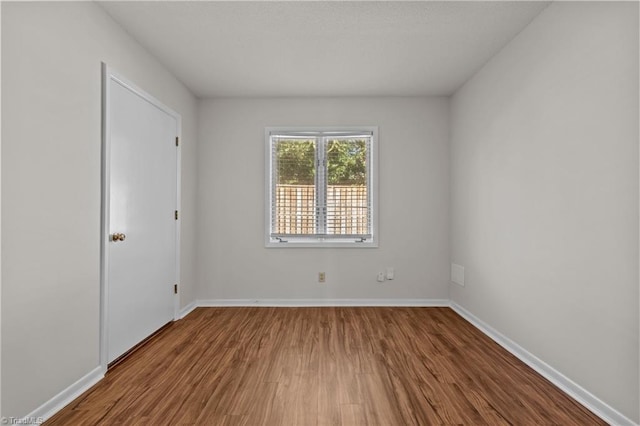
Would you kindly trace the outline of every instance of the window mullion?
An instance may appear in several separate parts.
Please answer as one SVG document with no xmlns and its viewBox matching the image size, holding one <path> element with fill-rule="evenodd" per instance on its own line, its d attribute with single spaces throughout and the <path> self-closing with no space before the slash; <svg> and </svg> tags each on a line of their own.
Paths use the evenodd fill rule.
<svg viewBox="0 0 640 426">
<path fill-rule="evenodd" d="M 318 137 L 316 144 L 316 192 L 317 220 L 317 234 L 324 235 L 326 234 L 326 166 L 325 143 L 325 137 Z"/>
</svg>

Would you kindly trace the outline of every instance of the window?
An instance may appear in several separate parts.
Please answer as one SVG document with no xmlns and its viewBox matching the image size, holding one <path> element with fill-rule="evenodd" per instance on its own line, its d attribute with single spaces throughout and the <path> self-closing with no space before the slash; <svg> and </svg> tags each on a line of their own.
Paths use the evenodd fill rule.
<svg viewBox="0 0 640 426">
<path fill-rule="evenodd" d="M 376 216 L 375 160 L 376 128 L 367 127 L 354 129 L 279 129 L 271 128 L 266 130 L 266 171 L 267 175 L 266 202 L 266 243 L 267 247 L 302 246 L 358 246 L 376 247 L 377 243 L 374 224 Z"/>
</svg>

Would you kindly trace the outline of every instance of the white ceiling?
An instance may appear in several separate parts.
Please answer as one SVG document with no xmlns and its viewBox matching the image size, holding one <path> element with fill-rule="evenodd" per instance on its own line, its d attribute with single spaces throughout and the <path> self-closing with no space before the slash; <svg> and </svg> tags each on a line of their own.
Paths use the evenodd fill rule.
<svg viewBox="0 0 640 426">
<path fill-rule="evenodd" d="M 108 1 L 99 3 L 106 11 L 199 97 L 262 96 L 383 96 L 450 95 L 538 15 L 549 2 L 504 1 L 440 2 L 431 1 L 413 2 L 396 1 L 366 2 L 319 1 L 259 2 L 184 1 L 171 2 Z"/>
</svg>

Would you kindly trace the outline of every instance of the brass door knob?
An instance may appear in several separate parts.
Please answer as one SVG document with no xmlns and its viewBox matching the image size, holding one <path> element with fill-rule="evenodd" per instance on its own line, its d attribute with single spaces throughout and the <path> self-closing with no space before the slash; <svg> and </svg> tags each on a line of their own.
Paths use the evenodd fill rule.
<svg viewBox="0 0 640 426">
<path fill-rule="evenodd" d="M 126 235 L 122 233 L 114 233 L 113 235 L 112 233 L 111 240 L 114 242 L 120 241 L 124 241 L 126 237 Z"/>
</svg>

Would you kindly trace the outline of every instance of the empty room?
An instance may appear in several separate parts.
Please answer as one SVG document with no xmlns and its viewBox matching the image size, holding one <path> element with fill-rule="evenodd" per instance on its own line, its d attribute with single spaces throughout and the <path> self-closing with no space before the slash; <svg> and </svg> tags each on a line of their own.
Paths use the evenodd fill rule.
<svg viewBox="0 0 640 426">
<path fill-rule="evenodd" d="M 640 425 L 639 156 L 639 3 L 635 1 L 286 1 L 148 1 L 1 2 L 0 422 L 4 424 L 93 425 L 482 425 Z"/>
</svg>

